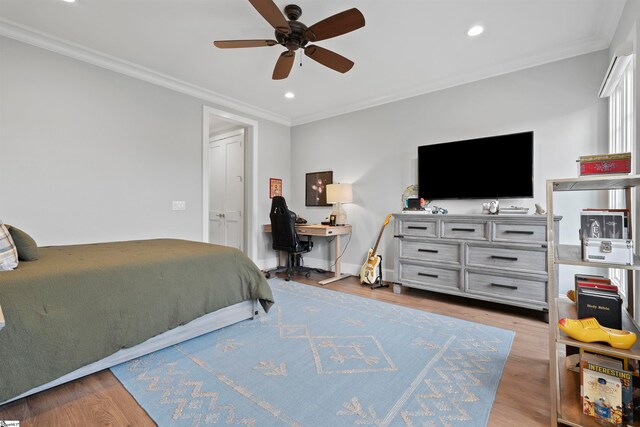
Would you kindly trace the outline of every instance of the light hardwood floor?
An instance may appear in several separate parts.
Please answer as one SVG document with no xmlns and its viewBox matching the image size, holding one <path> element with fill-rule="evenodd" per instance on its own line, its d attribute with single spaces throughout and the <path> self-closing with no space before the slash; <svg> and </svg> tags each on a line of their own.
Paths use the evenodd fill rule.
<svg viewBox="0 0 640 427">
<path fill-rule="evenodd" d="M 325 286 L 326 288 L 409 307 L 512 330 L 516 333 L 514 341 L 493 406 L 489 426 L 548 426 L 550 421 L 549 396 L 548 328 L 541 313 L 532 311 L 412 289 L 403 288 L 401 295 L 395 295 L 390 288 L 371 289 L 360 285 L 354 276 Z M 21 420 L 21 426 L 151 426 L 155 424 L 112 374 L 106 370 L 21 400 L 0 407 L 0 420 Z M 294 280 L 316 286 L 317 281 L 329 276 L 313 274 L 309 280 L 297 275 Z"/>
</svg>

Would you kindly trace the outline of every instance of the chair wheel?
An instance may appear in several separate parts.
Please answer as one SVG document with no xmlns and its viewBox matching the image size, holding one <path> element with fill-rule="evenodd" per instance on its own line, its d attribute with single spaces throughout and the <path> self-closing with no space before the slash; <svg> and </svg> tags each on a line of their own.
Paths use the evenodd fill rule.
<svg viewBox="0 0 640 427">
<path fill-rule="evenodd" d="M 270 272 L 266 272 L 265 274 L 265 278 L 268 279 L 270 279 L 271 275 Z"/>
<path fill-rule="evenodd" d="M 285 281 L 289 281 L 292 279 L 290 277 L 286 277 L 285 280 Z"/>
<path fill-rule="evenodd" d="M 310 274 L 311 276 L 310 272 L 307 272 L 305 275 L 305 276 L 307 279 L 310 278 Z"/>
</svg>

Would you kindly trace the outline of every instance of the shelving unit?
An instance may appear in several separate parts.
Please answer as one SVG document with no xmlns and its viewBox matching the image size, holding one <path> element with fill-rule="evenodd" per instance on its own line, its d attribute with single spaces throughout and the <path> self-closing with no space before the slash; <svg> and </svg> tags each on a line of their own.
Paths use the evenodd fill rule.
<svg viewBox="0 0 640 427">
<path fill-rule="evenodd" d="M 629 350 L 616 349 L 604 344 L 588 343 L 573 340 L 559 330 L 557 323 L 559 318 L 576 318 L 576 307 L 568 298 L 559 295 L 558 276 L 556 272 L 560 265 L 568 265 L 601 268 L 615 268 L 627 270 L 627 301 L 631 303 L 623 315 L 623 328 L 640 335 L 640 332 L 634 323 L 633 302 L 634 285 L 633 278 L 633 270 L 640 270 L 640 258 L 634 257 L 634 265 L 626 265 L 586 262 L 582 260 L 580 245 L 556 245 L 557 241 L 554 235 L 553 220 L 553 193 L 568 191 L 625 190 L 625 205 L 631 210 L 630 217 L 629 232 L 632 236 L 635 214 L 631 205 L 631 194 L 634 187 L 640 186 L 640 175 L 626 176 L 615 176 L 599 176 L 552 180 L 547 180 L 547 239 L 549 246 L 547 254 L 548 270 L 549 322 L 551 425 L 556 426 L 560 423 L 572 426 L 599 426 L 595 418 L 582 414 L 582 406 L 580 396 L 580 381 L 579 374 L 566 369 L 563 351 L 566 345 L 604 352 L 614 355 L 640 360 L 640 340 Z M 640 426 L 640 420 L 635 420 L 633 426 Z"/>
</svg>

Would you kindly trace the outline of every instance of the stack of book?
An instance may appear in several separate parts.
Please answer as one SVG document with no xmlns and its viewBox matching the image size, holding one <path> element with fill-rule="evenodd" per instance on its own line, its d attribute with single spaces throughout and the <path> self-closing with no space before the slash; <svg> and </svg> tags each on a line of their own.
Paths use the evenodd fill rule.
<svg viewBox="0 0 640 427">
<path fill-rule="evenodd" d="M 630 365 L 627 358 L 620 358 L 581 349 L 580 358 L 580 380 L 583 413 L 593 417 L 602 422 L 617 425 L 629 424 L 633 422 L 634 411 L 633 392 L 633 381 L 636 368 Z"/>
<path fill-rule="evenodd" d="M 578 161 L 579 169 L 579 175 L 582 176 L 598 175 L 603 174 L 627 174 L 631 172 L 631 152 L 624 152 L 626 153 L 603 154 L 599 155 L 581 156 Z"/>
<path fill-rule="evenodd" d="M 622 329 L 622 299 L 619 294 L 617 286 L 613 285 L 609 279 L 600 276 L 577 274 L 574 277 L 575 295 L 577 314 L 578 319 L 594 317 L 600 325 L 615 329 Z"/>
</svg>

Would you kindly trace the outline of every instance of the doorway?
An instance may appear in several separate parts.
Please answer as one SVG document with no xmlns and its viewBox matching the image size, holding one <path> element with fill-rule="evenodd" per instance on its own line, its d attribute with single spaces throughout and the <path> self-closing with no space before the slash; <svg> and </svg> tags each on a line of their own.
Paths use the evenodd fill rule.
<svg viewBox="0 0 640 427">
<path fill-rule="evenodd" d="M 203 241 L 237 247 L 255 262 L 257 255 L 256 243 L 249 236 L 254 236 L 258 229 L 256 210 L 257 206 L 257 163 L 258 125 L 256 121 L 207 106 L 203 106 L 202 185 L 202 213 Z M 224 169 L 224 176 L 219 172 Z M 218 185 L 224 181 L 224 186 Z"/>
<path fill-rule="evenodd" d="M 233 247 L 244 251 L 244 199 L 245 153 L 244 128 L 222 134 L 215 133 L 210 137 L 209 150 L 209 243 Z M 210 125 L 211 130 L 215 132 L 215 127 Z"/>
</svg>

